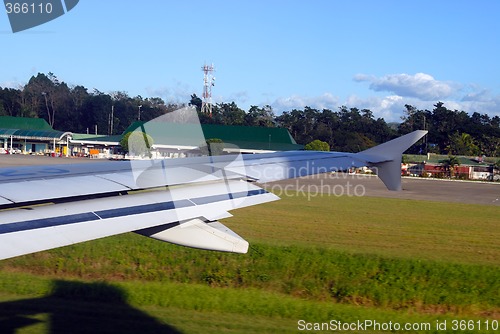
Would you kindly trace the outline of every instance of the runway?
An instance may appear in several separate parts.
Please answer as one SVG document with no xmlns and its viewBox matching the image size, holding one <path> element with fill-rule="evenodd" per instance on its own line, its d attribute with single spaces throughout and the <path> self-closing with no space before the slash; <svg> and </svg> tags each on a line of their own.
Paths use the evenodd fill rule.
<svg viewBox="0 0 500 334">
<path fill-rule="evenodd" d="M 283 191 L 305 191 L 334 195 L 350 195 L 360 195 L 367 196 L 410 199 L 490 205 L 500 206 L 500 183 L 490 183 L 486 182 L 447 180 L 416 178 L 403 178 L 402 183 L 403 191 L 395 192 L 387 190 L 382 182 L 377 176 L 337 173 L 322 174 L 294 179 L 290 179 L 268 183 L 265 187 L 276 192 Z M 56 158 L 40 156 L 14 155 L 0 155 L 0 167 L 7 167 L 40 165 L 95 163 L 102 162 L 106 160 L 83 158 Z"/>
<path fill-rule="evenodd" d="M 288 180 L 283 180 L 267 184 L 267 189 L 278 191 L 288 185 L 288 190 L 327 192 L 334 196 L 339 195 L 365 196 L 395 198 L 424 200 L 448 202 L 455 202 L 472 204 L 495 205 L 500 206 L 500 183 L 492 183 L 472 181 L 445 180 L 425 178 L 411 178 L 403 177 L 402 182 L 403 191 L 389 191 L 378 177 L 371 175 L 353 175 L 341 173 L 335 173 L 331 174 L 322 174 Z"/>
</svg>

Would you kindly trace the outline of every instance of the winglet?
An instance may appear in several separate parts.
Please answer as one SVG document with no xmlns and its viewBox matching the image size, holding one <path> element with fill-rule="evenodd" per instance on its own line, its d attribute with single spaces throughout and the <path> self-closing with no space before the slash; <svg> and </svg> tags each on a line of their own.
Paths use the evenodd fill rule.
<svg viewBox="0 0 500 334">
<path fill-rule="evenodd" d="M 418 130 L 408 134 L 387 142 L 361 152 L 357 153 L 356 157 L 366 161 L 371 166 L 377 167 L 377 174 L 389 190 L 399 191 L 402 189 L 401 184 L 401 156 L 406 150 L 427 134 L 427 131 L 422 130 Z"/>
</svg>

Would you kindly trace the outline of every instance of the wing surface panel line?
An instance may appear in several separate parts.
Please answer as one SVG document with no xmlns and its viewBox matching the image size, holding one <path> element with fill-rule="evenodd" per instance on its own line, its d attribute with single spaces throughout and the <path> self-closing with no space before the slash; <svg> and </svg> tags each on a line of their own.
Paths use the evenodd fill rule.
<svg viewBox="0 0 500 334">
<path fill-rule="evenodd" d="M 192 207 L 216 202 L 220 202 L 231 199 L 235 199 L 260 195 L 268 193 L 265 189 L 255 190 L 215 195 L 172 201 L 139 205 L 130 207 L 118 208 L 67 215 L 37 219 L 29 220 L 18 222 L 0 224 L 0 234 L 4 234 L 21 231 L 32 230 L 43 228 L 74 224 L 106 219 L 137 215 L 155 212 L 175 210 L 181 208 Z"/>
</svg>

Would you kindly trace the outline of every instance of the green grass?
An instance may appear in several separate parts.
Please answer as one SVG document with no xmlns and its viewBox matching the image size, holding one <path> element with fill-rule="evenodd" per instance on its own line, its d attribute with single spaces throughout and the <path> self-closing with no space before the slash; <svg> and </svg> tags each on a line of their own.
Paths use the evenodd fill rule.
<svg viewBox="0 0 500 334">
<path fill-rule="evenodd" d="M 254 244 L 248 255 L 209 252 L 160 243 L 132 234 L 115 237 L 5 261 L 0 265 L 4 272 L 22 271 L 45 276 L 114 281 L 127 281 L 131 280 L 203 284 L 212 287 L 251 288 L 313 300 L 421 311 L 438 309 L 444 312 L 469 313 L 486 312 L 491 309 L 500 309 L 500 268 L 492 266 L 436 262 L 427 260 L 389 258 L 377 255 L 353 254 L 325 248 L 298 246 L 273 246 L 262 244 Z"/>
<path fill-rule="evenodd" d="M 341 197 L 321 196 L 315 197 L 308 201 L 306 196 L 294 196 L 280 201 L 238 210 L 234 217 L 224 222 L 235 231 L 250 241 L 275 245 L 295 245 L 314 246 L 354 253 L 374 254 L 407 259 L 426 259 L 446 262 L 495 265 L 500 265 L 500 207 L 492 206 L 368 197 Z"/>
<path fill-rule="evenodd" d="M 140 332 L 197 333 L 287 333 L 297 331 L 297 321 L 326 322 L 332 319 L 347 321 L 370 319 L 414 323 L 458 319 L 498 319 L 500 315 L 500 236 L 499 207 L 374 198 L 318 197 L 309 202 L 303 197 L 291 197 L 280 201 L 237 211 L 234 218 L 223 222 L 252 242 L 248 255 L 209 252 L 180 247 L 145 238 L 134 234 L 127 234 L 16 258 L 0 262 L 0 328 L 7 326 L 29 333 L 87 330 L 130 333 L 137 332 L 137 326 L 145 327 Z"/>
<path fill-rule="evenodd" d="M 196 284 L 145 282 L 136 282 L 132 281 L 111 283 L 64 280 L 55 280 L 24 274 L 6 274 L 2 280 L 12 286 L 13 291 L 6 293 L 8 286 L 0 289 L 0 304 L 2 308 L 2 325 L 14 327 L 21 322 L 30 324 L 23 333 L 35 333 L 47 331 L 116 333 L 180 333 L 288 333 L 297 331 L 298 320 L 314 323 L 321 323 L 335 320 L 348 323 L 374 319 L 381 323 L 428 323 L 434 326 L 437 320 L 450 322 L 454 319 L 477 320 L 477 317 L 460 317 L 445 315 L 421 314 L 389 310 L 371 307 L 361 307 L 324 302 L 315 302 L 278 294 L 268 293 L 254 289 L 239 289 L 213 288 Z M 370 330 L 367 333 L 376 333 L 380 331 Z"/>
</svg>

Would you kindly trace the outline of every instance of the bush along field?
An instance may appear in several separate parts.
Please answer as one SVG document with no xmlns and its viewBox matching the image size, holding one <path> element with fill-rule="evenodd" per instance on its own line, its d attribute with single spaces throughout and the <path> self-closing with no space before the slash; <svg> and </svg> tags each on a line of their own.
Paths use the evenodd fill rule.
<svg viewBox="0 0 500 334">
<path fill-rule="evenodd" d="M 312 202 L 297 196 L 255 207 L 236 211 L 234 217 L 224 222 L 251 242 L 249 254 L 228 254 L 191 249 L 159 242 L 132 233 L 25 256 L 0 262 L 0 311 L 0 327 L 35 333 L 50 332 L 56 327 L 67 331 L 136 332 L 139 327 L 143 332 L 204 333 L 283 333 L 343 329 L 339 323 L 363 325 L 366 320 L 378 326 L 356 328 L 368 332 L 398 332 L 397 324 L 411 324 L 410 332 L 499 332 L 500 308 L 500 235 L 498 207 L 378 198 L 315 198 Z"/>
</svg>

